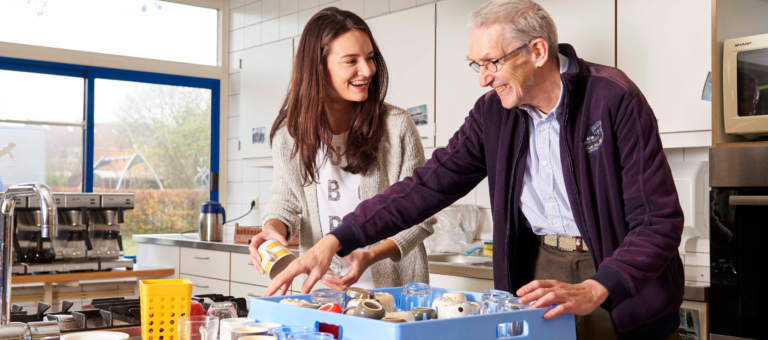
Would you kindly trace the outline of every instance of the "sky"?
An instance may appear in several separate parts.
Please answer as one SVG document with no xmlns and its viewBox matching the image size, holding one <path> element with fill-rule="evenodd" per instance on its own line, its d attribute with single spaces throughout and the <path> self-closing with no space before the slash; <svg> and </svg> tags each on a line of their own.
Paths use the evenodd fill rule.
<svg viewBox="0 0 768 340">
<path fill-rule="evenodd" d="M 104 53 L 209 65 L 217 65 L 217 44 L 218 14 L 215 10 L 152 0 L 0 0 L 0 41 Z M 72 122 L 83 121 L 84 80 L 79 78 L 0 70 L 0 119 Z M 116 113 L 126 95 L 145 85 L 136 83 L 96 79 L 96 123 L 117 122 Z"/>
</svg>

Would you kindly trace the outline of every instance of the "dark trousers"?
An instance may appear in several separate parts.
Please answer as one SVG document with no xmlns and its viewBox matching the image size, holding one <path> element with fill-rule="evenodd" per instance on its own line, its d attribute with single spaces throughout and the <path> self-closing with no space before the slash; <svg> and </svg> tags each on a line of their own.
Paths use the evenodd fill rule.
<svg viewBox="0 0 768 340">
<path fill-rule="evenodd" d="M 534 280 L 555 280 L 571 284 L 580 283 L 590 278 L 596 273 L 591 254 L 587 252 L 582 253 L 565 251 L 555 249 L 542 243 L 537 257 L 534 275 Z M 599 306 L 595 311 L 588 315 L 575 317 L 578 340 L 598 339 L 603 340 L 616 339 L 614 329 L 608 312 Z M 679 334 L 677 330 L 668 340 L 679 339 Z"/>
</svg>

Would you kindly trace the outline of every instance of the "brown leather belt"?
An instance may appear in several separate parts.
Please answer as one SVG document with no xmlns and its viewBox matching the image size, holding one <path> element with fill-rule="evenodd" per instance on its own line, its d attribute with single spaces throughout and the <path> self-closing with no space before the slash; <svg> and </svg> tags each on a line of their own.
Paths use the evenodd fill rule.
<svg viewBox="0 0 768 340">
<path fill-rule="evenodd" d="M 562 251 L 575 251 L 580 253 L 589 251 L 588 247 L 583 241 L 581 237 L 573 237 L 554 235 L 544 235 L 544 244 L 552 247 Z"/>
</svg>

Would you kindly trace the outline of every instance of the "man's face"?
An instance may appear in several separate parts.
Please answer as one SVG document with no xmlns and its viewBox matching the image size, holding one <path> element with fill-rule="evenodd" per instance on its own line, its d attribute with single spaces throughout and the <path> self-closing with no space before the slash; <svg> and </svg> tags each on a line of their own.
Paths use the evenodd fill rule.
<svg viewBox="0 0 768 340">
<path fill-rule="evenodd" d="M 488 86 L 497 91 L 504 107 L 509 109 L 526 103 L 525 96 L 531 84 L 531 75 L 535 69 L 535 61 L 531 54 L 524 51 L 527 47 L 505 58 L 498 64 L 499 70 L 493 74 L 485 67 L 481 67 L 479 74 L 480 86 L 484 87 Z M 469 59 L 483 65 L 499 58 L 519 47 L 519 45 L 505 44 L 504 40 L 503 29 L 500 25 L 495 25 L 488 28 L 472 30 L 470 37 Z"/>
</svg>

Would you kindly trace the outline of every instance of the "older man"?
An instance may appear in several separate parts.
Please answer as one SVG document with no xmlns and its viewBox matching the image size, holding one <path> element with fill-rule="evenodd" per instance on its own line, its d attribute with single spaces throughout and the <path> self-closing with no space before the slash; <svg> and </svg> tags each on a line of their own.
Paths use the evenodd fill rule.
<svg viewBox="0 0 768 340">
<path fill-rule="evenodd" d="M 522 302 L 535 301 L 534 308 L 559 304 L 543 316 L 548 319 L 564 313 L 576 314 L 579 339 L 609 339 L 614 334 L 623 339 L 662 339 L 676 335 L 684 281 L 682 262 L 677 251 L 683 227 L 683 216 L 653 113 L 641 92 L 620 70 L 580 60 L 571 46 L 557 43 L 556 25 L 542 7 L 529 0 L 493 0 L 471 15 L 470 66 L 480 74 L 480 84 L 494 89 L 480 98 L 446 148 L 436 150 L 427 165 L 416 169 L 411 177 L 390 187 L 386 192 L 360 204 L 354 213 L 345 217 L 342 224 L 274 280 L 266 295 L 288 285 L 298 273 L 310 274 L 302 289 L 305 293 L 323 276 L 334 253 L 345 255 L 358 248 L 375 243 L 420 222 L 464 196 L 486 177 L 489 181 L 494 227 L 494 287 L 519 294 Z"/>
</svg>

